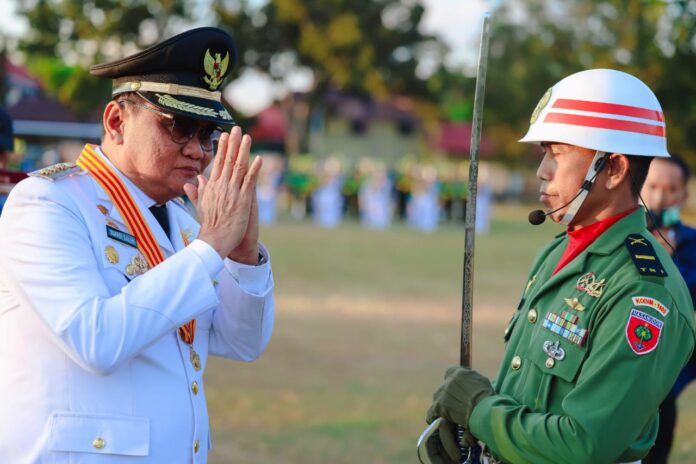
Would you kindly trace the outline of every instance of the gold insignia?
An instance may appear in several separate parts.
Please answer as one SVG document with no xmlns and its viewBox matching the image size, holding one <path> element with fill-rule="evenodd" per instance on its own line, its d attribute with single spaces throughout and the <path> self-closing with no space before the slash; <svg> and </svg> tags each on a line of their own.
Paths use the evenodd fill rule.
<svg viewBox="0 0 696 464">
<path fill-rule="evenodd" d="M 222 83 L 229 64 L 229 52 L 227 52 L 223 60 L 220 53 L 215 53 L 214 57 L 210 54 L 210 49 L 207 49 L 204 58 L 204 69 L 206 74 L 203 78 L 204 82 L 209 85 L 210 90 L 216 90 Z"/>
<path fill-rule="evenodd" d="M 574 310 L 579 311 L 584 311 L 585 309 L 584 305 L 581 304 L 578 298 L 565 298 L 564 300 L 567 305 Z"/>
<path fill-rule="evenodd" d="M 647 246 L 649 245 L 645 242 L 646 238 L 644 237 L 639 237 L 629 236 L 628 239 L 630 243 L 628 244 L 632 246 L 638 244 L 642 245 Z"/>
<path fill-rule="evenodd" d="M 46 179 L 54 181 L 59 179 L 81 171 L 83 169 L 74 163 L 70 162 L 68 163 L 60 163 L 37 170 L 30 173 L 27 175 L 34 177 L 42 177 Z"/>
<path fill-rule="evenodd" d="M 200 371 L 202 366 L 201 367 L 201 362 L 200 357 L 196 351 L 192 349 L 190 351 L 190 359 L 193 366 L 196 371 Z"/>
<path fill-rule="evenodd" d="M 531 280 L 528 281 L 525 291 L 525 295 L 528 292 L 531 287 L 536 281 L 536 275 L 534 275 Z"/>
<path fill-rule="evenodd" d="M 119 261 L 119 257 L 118 253 L 114 247 L 110 245 L 109 245 L 105 247 L 105 254 L 108 261 L 112 264 L 117 264 Z"/>
<path fill-rule="evenodd" d="M 580 277 L 577 282 L 575 287 L 576 289 L 586 293 L 592 297 L 598 298 L 602 295 L 605 284 L 605 279 L 602 279 L 598 282 L 594 273 L 590 272 Z"/>
<path fill-rule="evenodd" d="M 140 275 L 145 273 L 148 269 L 148 265 L 144 258 L 141 255 L 137 254 L 133 256 L 133 257 L 130 263 L 126 267 L 126 273 L 129 275 Z"/>
<path fill-rule="evenodd" d="M 531 116 L 530 121 L 530 125 L 534 124 L 537 120 L 540 114 L 549 102 L 551 97 L 552 91 L 550 87 L 542 97 L 536 106 Z"/>
<path fill-rule="evenodd" d="M 100 212 L 104 215 L 108 215 L 108 210 L 104 205 L 98 204 L 96 205 Z"/>
</svg>

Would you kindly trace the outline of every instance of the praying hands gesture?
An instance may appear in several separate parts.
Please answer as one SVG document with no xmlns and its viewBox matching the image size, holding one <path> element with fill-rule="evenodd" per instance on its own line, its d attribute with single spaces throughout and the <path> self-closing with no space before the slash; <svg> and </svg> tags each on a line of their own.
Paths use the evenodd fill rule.
<svg viewBox="0 0 696 464">
<path fill-rule="evenodd" d="M 240 127 L 234 127 L 230 132 L 221 135 L 211 174 L 209 180 L 203 175 L 198 175 L 198 187 L 191 184 L 184 185 L 184 189 L 196 208 L 201 227 L 198 237 L 213 247 L 222 257 L 226 257 L 240 263 L 256 265 L 258 261 L 258 242 L 259 232 L 258 209 L 256 201 L 256 186 L 257 176 L 262 164 L 262 159 L 258 156 L 250 165 L 249 158 L 251 139 L 248 135 L 243 135 Z"/>
</svg>

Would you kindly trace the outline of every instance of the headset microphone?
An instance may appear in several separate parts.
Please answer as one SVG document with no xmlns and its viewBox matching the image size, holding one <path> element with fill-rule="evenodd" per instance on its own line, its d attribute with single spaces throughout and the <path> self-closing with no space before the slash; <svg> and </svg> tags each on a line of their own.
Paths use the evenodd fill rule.
<svg viewBox="0 0 696 464">
<path fill-rule="evenodd" d="M 535 210 L 529 213 L 528 220 L 532 225 L 540 225 L 545 221 L 546 217 L 570 205 L 569 211 L 565 213 L 564 217 L 559 222 L 562 224 L 567 225 L 571 222 L 585 199 L 598 175 L 606 165 L 609 156 L 606 152 L 596 151 L 594 158 L 589 168 L 586 176 L 579 190 L 573 198 L 565 204 L 547 213 L 541 210 Z"/>
<path fill-rule="evenodd" d="M 546 217 L 564 208 L 574 201 L 578 197 L 582 191 L 582 190 L 576 194 L 570 201 L 556 209 L 553 210 L 546 213 L 542 210 L 538 209 L 530 212 L 528 216 L 528 221 L 533 225 L 539 225 L 545 222 Z"/>
</svg>

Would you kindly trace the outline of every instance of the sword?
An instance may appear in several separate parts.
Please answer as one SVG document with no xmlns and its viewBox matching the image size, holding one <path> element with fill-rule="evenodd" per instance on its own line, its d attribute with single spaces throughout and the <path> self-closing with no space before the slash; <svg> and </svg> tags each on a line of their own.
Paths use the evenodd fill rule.
<svg viewBox="0 0 696 464">
<path fill-rule="evenodd" d="M 460 366 L 471 367 L 472 346 L 473 281 L 476 205 L 478 170 L 481 131 L 489 46 L 491 13 L 484 13 L 477 72 L 471 135 L 469 175 L 465 222 L 465 243 L 463 267 L 462 307 L 461 320 L 460 357 Z M 424 449 L 428 438 L 438 430 L 438 426 L 442 419 L 438 418 L 423 432 L 418 441 L 417 450 L 420 461 L 424 464 L 430 464 Z M 472 463 L 472 450 L 460 444 L 465 432 L 464 426 L 458 425 L 457 436 L 460 446 L 460 463 L 467 464 Z"/>
</svg>

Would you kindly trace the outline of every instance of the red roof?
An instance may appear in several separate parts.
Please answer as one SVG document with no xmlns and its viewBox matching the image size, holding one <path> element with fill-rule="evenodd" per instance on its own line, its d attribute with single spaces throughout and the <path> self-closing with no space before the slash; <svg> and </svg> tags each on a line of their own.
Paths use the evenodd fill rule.
<svg viewBox="0 0 696 464">
<path fill-rule="evenodd" d="M 285 141 L 288 130 L 288 125 L 287 118 L 283 110 L 279 107 L 274 105 L 267 108 L 259 113 L 256 117 L 256 121 L 249 131 L 250 135 L 254 141 L 280 142 Z"/>
<path fill-rule="evenodd" d="M 465 122 L 447 122 L 440 125 L 440 133 L 434 139 L 434 144 L 440 149 L 450 154 L 464 154 L 468 155 L 470 151 L 471 134 L 472 130 L 471 123 Z M 492 145 L 482 134 L 480 144 L 480 154 L 483 156 L 490 154 L 492 151 Z"/>
<path fill-rule="evenodd" d="M 25 96 L 18 102 L 6 110 L 14 120 L 42 121 L 65 122 L 77 122 L 78 118 L 67 108 L 55 101 L 43 97 L 35 96 L 29 97 Z"/>
</svg>

